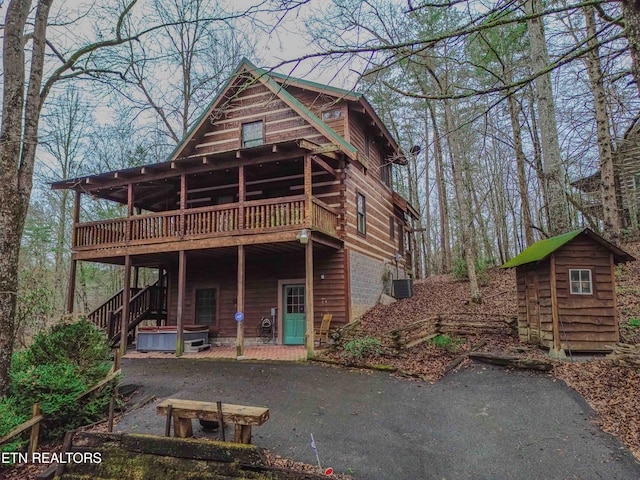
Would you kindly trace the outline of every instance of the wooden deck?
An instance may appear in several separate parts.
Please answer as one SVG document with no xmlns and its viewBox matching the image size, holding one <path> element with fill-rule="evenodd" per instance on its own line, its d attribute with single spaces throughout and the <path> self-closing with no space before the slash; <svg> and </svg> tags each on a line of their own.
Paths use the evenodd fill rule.
<svg viewBox="0 0 640 480">
<path fill-rule="evenodd" d="M 309 228 L 320 231 L 336 238 L 338 214 L 335 210 L 316 198 L 312 198 L 310 203 L 306 195 L 294 196 L 189 209 L 168 211 L 95 222 L 79 223 L 75 225 L 73 250 L 79 251 L 170 242 L 239 235 L 271 233 L 298 228 Z"/>
</svg>

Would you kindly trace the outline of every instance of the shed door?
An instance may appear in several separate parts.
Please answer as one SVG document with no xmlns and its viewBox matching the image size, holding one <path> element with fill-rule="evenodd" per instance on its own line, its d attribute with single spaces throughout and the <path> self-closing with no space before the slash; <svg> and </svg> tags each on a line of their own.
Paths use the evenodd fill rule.
<svg viewBox="0 0 640 480">
<path fill-rule="evenodd" d="M 540 342 L 540 321 L 539 310 L 538 287 L 538 279 L 535 271 L 526 271 L 526 291 L 527 313 L 529 328 L 529 341 Z"/>
<path fill-rule="evenodd" d="M 284 300 L 283 325 L 283 344 L 294 345 L 300 345 L 304 344 L 306 329 L 305 298 L 305 285 L 285 285 L 283 290 Z"/>
</svg>

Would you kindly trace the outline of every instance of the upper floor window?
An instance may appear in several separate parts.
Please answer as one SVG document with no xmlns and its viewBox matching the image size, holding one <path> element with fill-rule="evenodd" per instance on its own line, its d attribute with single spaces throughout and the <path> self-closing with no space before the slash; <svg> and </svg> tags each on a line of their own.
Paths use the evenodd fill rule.
<svg viewBox="0 0 640 480">
<path fill-rule="evenodd" d="M 325 122 L 339 119 L 342 115 L 342 111 L 338 108 L 339 109 L 335 109 L 323 111 L 321 115 L 322 121 L 326 121 Z"/>
<path fill-rule="evenodd" d="M 364 195 L 357 193 L 357 231 L 361 234 L 366 234 L 366 201 Z"/>
<path fill-rule="evenodd" d="M 380 170 L 381 180 L 384 184 L 390 187 L 391 187 L 391 183 L 392 169 L 391 163 L 386 162 L 382 165 Z"/>
<path fill-rule="evenodd" d="M 242 148 L 246 148 L 251 147 L 262 145 L 264 144 L 264 125 L 263 121 L 257 121 L 253 122 L 247 123 L 242 124 L 241 132 L 242 138 Z"/>
<path fill-rule="evenodd" d="M 570 290 L 571 294 L 575 294 L 590 295 L 593 293 L 592 282 L 591 269 L 569 269 Z"/>
</svg>

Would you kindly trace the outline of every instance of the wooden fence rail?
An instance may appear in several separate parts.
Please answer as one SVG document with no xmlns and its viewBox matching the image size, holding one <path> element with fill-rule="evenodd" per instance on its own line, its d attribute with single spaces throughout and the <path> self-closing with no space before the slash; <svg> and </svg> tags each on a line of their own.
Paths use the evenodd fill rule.
<svg viewBox="0 0 640 480">
<path fill-rule="evenodd" d="M 30 429 L 30 436 L 28 450 L 29 458 L 37 449 L 40 430 L 40 423 L 44 420 L 44 416 L 41 414 L 40 405 L 37 403 L 32 406 L 32 417 L 16 427 L 6 435 L 0 439 L 0 446 L 4 445 L 14 438 Z M 113 370 L 102 380 L 86 391 L 77 396 L 75 399 L 77 401 L 89 395 L 115 379 L 121 373 L 121 369 Z"/>
<path fill-rule="evenodd" d="M 40 423 L 44 418 L 40 411 L 40 407 L 38 403 L 33 405 L 32 412 L 32 418 L 25 422 L 19 425 L 6 435 L 0 439 L 0 446 L 1 446 L 9 442 L 10 440 L 26 431 L 26 430 L 31 429 L 28 451 L 30 455 L 37 450 L 39 435 Z"/>
</svg>

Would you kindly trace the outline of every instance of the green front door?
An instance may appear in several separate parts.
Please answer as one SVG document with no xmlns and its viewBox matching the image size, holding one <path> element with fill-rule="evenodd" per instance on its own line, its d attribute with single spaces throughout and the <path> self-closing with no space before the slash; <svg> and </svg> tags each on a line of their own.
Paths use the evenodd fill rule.
<svg viewBox="0 0 640 480">
<path fill-rule="evenodd" d="M 305 305 L 305 285 L 285 285 L 283 293 L 284 297 L 283 301 L 284 305 L 283 322 L 283 344 L 290 345 L 304 345 L 306 324 Z"/>
</svg>

